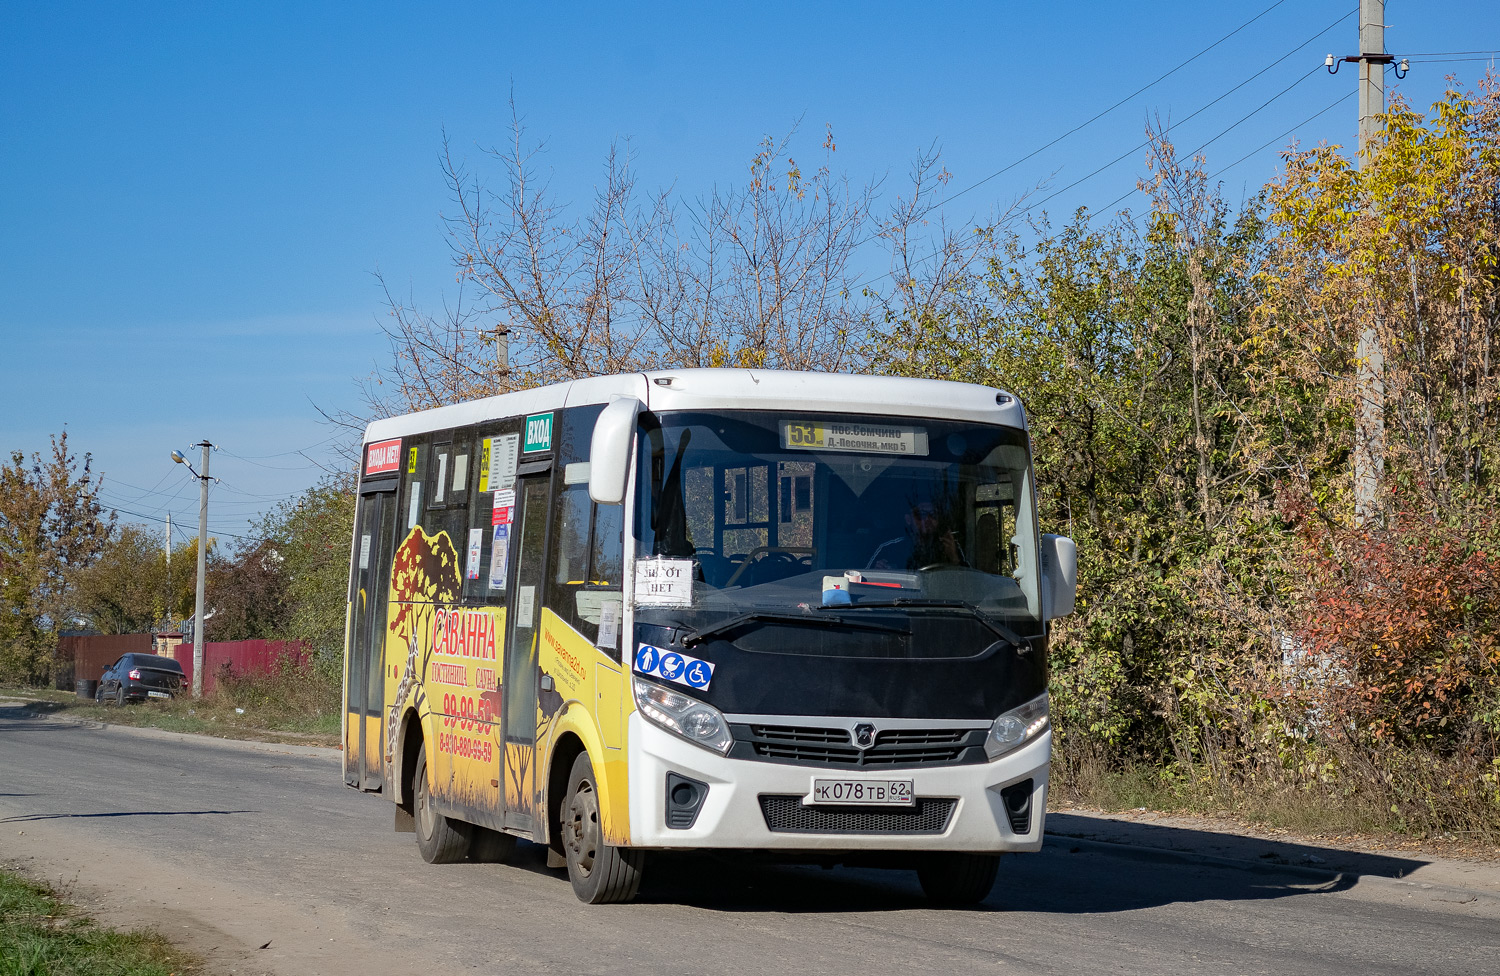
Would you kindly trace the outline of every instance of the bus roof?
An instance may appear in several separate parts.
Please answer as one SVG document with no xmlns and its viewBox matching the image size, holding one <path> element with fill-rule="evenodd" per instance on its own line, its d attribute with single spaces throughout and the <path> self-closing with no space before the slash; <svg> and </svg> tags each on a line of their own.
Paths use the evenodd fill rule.
<svg viewBox="0 0 1500 976">
<path fill-rule="evenodd" d="M 615 398 L 634 396 L 653 411 L 710 410 L 812 410 L 893 418 L 910 417 L 958 420 L 1026 428 L 1026 417 L 1018 399 L 1005 391 L 979 385 L 928 379 L 736 368 L 714 369 L 656 370 L 575 380 L 372 421 L 365 431 L 365 443 L 575 406 L 607 403 Z"/>
</svg>

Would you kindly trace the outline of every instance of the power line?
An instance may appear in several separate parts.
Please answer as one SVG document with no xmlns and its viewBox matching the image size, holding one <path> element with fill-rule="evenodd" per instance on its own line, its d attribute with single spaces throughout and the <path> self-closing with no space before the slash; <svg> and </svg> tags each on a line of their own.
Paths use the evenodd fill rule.
<svg viewBox="0 0 1500 976">
<path fill-rule="evenodd" d="M 1356 92 L 1348 91 L 1323 108 L 1263 143 L 1233 162 L 1210 174 L 1206 179 L 1214 179 L 1272 145 L 1280 141 L 1354 96 Z M 1108 213 L 1117 205 L 1133 194 L 1140 192 L 1138 187 L 1133 187 L 1103 207 L 1093 211 L 1090 219 L 1104 213 Z M 1191 154 L 1195 157 L 1202 147 Z M 1216 135 L 1209 143 L 1220 137 Z"/>
<path fill-rule="evenodd" d="M 300 455 L 310 463 L 302 465 L 279 465 L 267 464 L 260 461 L 247 458 L 227 452 L 222 452 L 226 456 L 254 466 L 270 470 L 287 471 L 299 471 L 314 468 L 325 469 L 324 465 L 318 462 L 307 459 L 305 455 Z"/>
<path fill-rule="evenodd" d="M 301 455 L 306 451 L 328 444 L 345 436 L 343 433 L 333 435 L 321 441 L 306 447 L 276 454 L 257 456 L 246 456 L 238 455 L 220 448 L 221 453 L 231 457 L 249 461 L 262 460 L 267 460 L 294 455 Z"/>
<path fill-rule="evenodd" d="M 1044 204 L 1059 195 L 1072 189 L 1125 159 L 1139 151 L 1151 145 L 1152 140 L 1148 139 L 1107 163 L 1099 167 L 1070 184 L 1058 190 L 1037 202 L 1020 211 L 1018 215 L 1027 213 Z M 1302 76 L 1286 88 L 1274 96 L 1260 107 L 1261 108 L 1283 95 L 1300 84 L 1319 70 L 1322 66 L 1318 65 Z M 1200 113 L 1205 109 L 1215 103 L 1210 101 L 1209 105 L 1199 110 L 1184 118 L 1181 122 L 1186 122 L 1194 116 Z M 1226 96 L 1222 95 L 1213 101 L 1217 102 Z M 1224 135 L 1223 131 L 1219 135 Z M 1196 151 L 1191 155 L 1196 155 Z M 1217 140 L 1218 136 L 1213 137 Z M 1258 107 L 1255 111 L 1259 111 Z M 1243 117 L 1240 121 L 1244 121 Z M 1229 131 L 1226 128 L 1225 132 Z"/>
<path fill-rule="evenodd" d="M 1261 69 L 1174 124 L 1179 125 L 1187 122 L 1236 92 L 1301 51 L 1316 40 L 1354 15 L 1356 11 L 1348 11 Z M 1150 145 L 1152 140 L 1148 139 L 1085 175 L 1013 215 L 1018 216 L 1026 213 L 1090 179 Z M 894 275 L 896 271 L 892 270 L 857 282 L 852 288 L 861 288 Z M 1320 63 L 1295 81 L 1286 89 L 1274 96 L 1273 100 L 1304 81 L 1323 67 Z M 933 206 L 935 210 L 960 194 L 956 194 L 939 204 Z M 916 263 L 923 263 L 932 260 L 935 255 L 929 255 Z M 1002 170 L 987 179 L 999 174 Z"/>
<path fill-rule="evenodd" d="M 288 498 L 304 493 L 307 489 L 301 489 L 283 493 L 269 494 L 264 494 L 249 492 L 226 483 L 220 482 L 219 488 L 245 497 L 272 501 L 276 501 Z"/>
<path fill-rule="evenodd" d="M 163 524 L 167 523 L 166 519 L 133 511 L 115 506 L 111 506 L 113 511 Z M 226 536 L 244 541 L 260 541 L 259 537 L 248 536 L 226 531 L 216 531 L 215 534 Z"/>
<path fill-rule="evenodd" d="M 1317 68 L 1313 70 L 1263 102 L 1257 107 L 1217 133 L 1209 139 L 1190 152 L 1189 158 L 1195 157 L 1210 145 L 1267 107 L 1307 79 Z"/>
<path fill-rule="evenodd" d="M 107 476 L 110 482 L 119 485 L 149 494 L 155 493 L 165 481 L 175 473 L 179 474 L 181 473 L 169 470 L 153 487 L 148 489 L 128 483 L 122 481 L 112 476 Z"/>
<path fill-rule="evenodd" d="M 935 208 L 942 207 L 1034 157 L 1102 118 L 1190 64 L 1283 4 L 1286 0 L 1279 0 L 1187 59 L 1134 92 L 1022 157 L 935 204 Z M 1351 13 L 1341 17 L 1340 21 L 1346 19 Z"/>
<path fill-rule="evenodd" d="M 1190 159 L 1196 157 L 1207 147 L 1304 81 L 1314 72 L 1310 72 L 1291 85 L 1271 97 L 1251 111 L 1226 127 L 1186 155 Z M 1348 98 L 1353 92 L 1341 96 L 1328 106 L 1269 140 L 1225 168 L 1222 172 L 1245 160 L 1317 118 Z M 1094 211 L 1095 215 L 1108 212 L 1126 198 L 1139 191 L 1139 187 L 1133 187 L 1099 210 Z"/>
<path fill-rule="evenodd" d="M 1231 163 L 1212 174 L 1209 178 L 1215 178 L 1233 168 L 1274 143 L 1279 141 L 1298 129 L 1325 114 L 1355 95 L 1356 91 L 1351 90 L 1342 95 L 1325 107 L 1287 130 Z"/>
<path fill-rule="evenodd" d="M 1252 75 L 1172 125 L 1182 125 L 1210 108 L 1290 58 L 1355 13 L 1351 11 L 1339 17 L 1322 29 Z M 1024 214 L 1098 174 L 1150 145 L 1152 140 L 1147 139 L 1116 158 L 1021 211 Z M 1317 65 L 1240 120 L 1242 121 L 1294 88 L 1313 75 L 1323 65 Z"/>
<path fill-rule="evenodd" d="M 188 482 L 184 481 L 172 495 L 168 497 L 153 509 L 151 514 L 157 514 L 180 499 L 181 492 L 187 486 Z M 144 495 L 136 498 L 123 498 L 123 504 L 130 505 L 140 505 L 149 504 L 153 496 Z M 100 496 L 108 500 L 119 501 L 120 499 L 114 497 L 112 492 L 100 492 Z M 155 497 L 160 497 L 165 492 L 154 492 Z"/>
</svg>

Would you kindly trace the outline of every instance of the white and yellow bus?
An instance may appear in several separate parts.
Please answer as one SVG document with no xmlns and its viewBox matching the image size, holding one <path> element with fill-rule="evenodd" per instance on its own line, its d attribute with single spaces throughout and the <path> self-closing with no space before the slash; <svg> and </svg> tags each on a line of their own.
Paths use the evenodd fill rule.
<svg viewBox="0 0 1500 976">
<path fill-rule="evenodd" d="M 1037 850 L 1042 842 L 1049 759 L 1047 620 L 1072 611 L 1076 558 L 1070 539 L 1039 533 L 1025 412 L 1013 395 L 987 387 L 926 380 L 731 369 L 668 371 L 586 379 L 375 421 L 366 430 L 352 558 L 346 668 L 345 783 L 389 796 L 426 861 L 504 860 L 520 837 L 545 846 L 584 902 L 631 899 L 651 850 L 741 849 L 834 860 L 889 851 L 891 863 L 915 867 L 928 896 L 947 903 L 981 900 L 993 886 L 999 853 Z"/>
</svg>

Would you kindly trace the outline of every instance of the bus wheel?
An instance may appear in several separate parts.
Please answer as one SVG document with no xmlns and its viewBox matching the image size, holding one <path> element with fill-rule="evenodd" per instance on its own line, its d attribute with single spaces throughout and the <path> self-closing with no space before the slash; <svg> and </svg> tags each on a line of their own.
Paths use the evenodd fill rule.
<svg viewBox="0 0 1500 976">
<path fill-rule="evenodd" d="M 469 852 L 469 858 L 475 862 L 488 863 L 509 863 L 516 849 L 518 839 L 514 836 L 497 830 L 476 826 L 472 828 Z"/>
<path fill-rule="evenodd" d="M 988 896 L 996 880 L 999 858 L 999 854 L 959 853 L 930 853 L 922 856 L 917 872 L 922 889 L 929 899 L 935 903 L 954 906 L 976 904 Z"/>
<path fill-rule="evenodd" d="M 470 843 L 470 824 L 451 819 L 438 812 L 433 803 L 428 784 L 426 751 L 424 743 L 419 749 L 413 774 L 414 814 L 417 844 L 424 859 L 430 864 L 452 863 L 465 859 Z"/>
<path fill-rule="evenodd" d="M 643 852 L 613 847 L 603 837 L 595 775 L 587 753 L 577 755 L 570 774 L 565 801 L 561 813 L 561 835 L 569 878 L 576 895 L 583 903 L 594 904 L 630 901 L 636 894 L 641 880 Z"/>
</svg>

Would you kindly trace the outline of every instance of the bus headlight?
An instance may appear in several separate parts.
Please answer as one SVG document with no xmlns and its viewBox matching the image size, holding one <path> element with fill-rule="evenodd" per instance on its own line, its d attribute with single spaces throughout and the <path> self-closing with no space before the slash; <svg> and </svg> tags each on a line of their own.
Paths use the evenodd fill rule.
<svg viewBox="0 0 1500 976">
<path fill-rule="evenodd" d="M 727 722 L 718 710 L 702 702 L 663 686 L 635 677 L 634 682 L 634 694 L 637 707 L 648 721 L 699 746 L 724 754 L 729 751 L 732 741 Z"/>
<path fill-rule="evenodd" d="M 985 742 L 985 752 L 989 759 L 994 760 L 1027 742 L 1045 730 L 1049 724 L 1049 698 L 1047 692 L 999 716 L 992 725 Z"/>
</svg>

